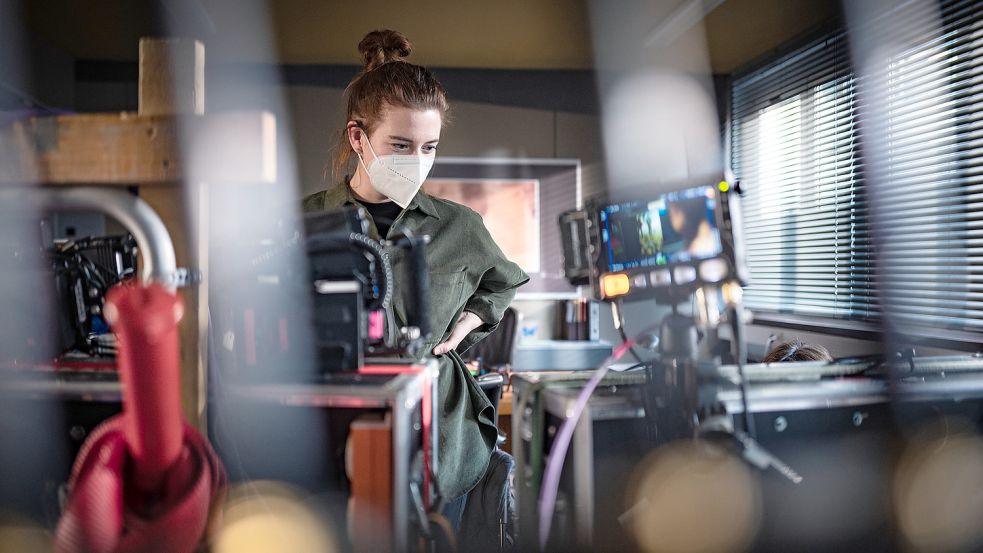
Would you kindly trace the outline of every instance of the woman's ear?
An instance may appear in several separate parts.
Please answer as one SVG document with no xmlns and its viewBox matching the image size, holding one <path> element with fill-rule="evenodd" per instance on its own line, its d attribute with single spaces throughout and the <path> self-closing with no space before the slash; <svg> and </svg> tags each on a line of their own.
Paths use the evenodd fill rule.
<svg viewBox="0 0 983 553">
<path fill-rule="evenodd" d="M 350 145 L 357 154 L 362 155 L 361 138 L 365 131 L 354 121 L 349 121 L 348 125 L 346 129 Z"/>
</svg>

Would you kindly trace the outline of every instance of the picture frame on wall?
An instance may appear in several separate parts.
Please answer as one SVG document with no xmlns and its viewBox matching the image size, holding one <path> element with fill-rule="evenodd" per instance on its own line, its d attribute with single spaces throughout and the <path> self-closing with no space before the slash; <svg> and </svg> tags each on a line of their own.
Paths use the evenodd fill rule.
<svg viewBox="0 0 983 553">
<path fill-rule="evenodd" d="M 517 299 L 564 299 L 577 297 L 577 288 L 568 283 L 564 276 L 560 234 L 558 221 L 561 213 L 582 206 L 581 165 L 578 159 L 515 159 L 444 157 L 438 156 L 423 189 L 429 194 L 468 206 L 480 214 L 492 237 L 510 260 L 514 261 L 529 274 L 531 280 L 518 291 Z"/>
</svg>

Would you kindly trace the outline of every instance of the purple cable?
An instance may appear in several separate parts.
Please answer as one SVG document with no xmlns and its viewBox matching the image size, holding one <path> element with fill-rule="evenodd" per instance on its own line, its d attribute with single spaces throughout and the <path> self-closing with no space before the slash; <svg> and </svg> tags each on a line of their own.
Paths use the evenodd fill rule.
<svg viewBox="0 0 983 553">
<path fill-rule="evenodd" d="M 545 471 L 539 506 L 540 533 L 539 534 L 540 550 L 545 550 L 550 531 L 562 468 L 575 428 L 594 390 L 609 370 L 611 365 L 619 360 L 634 344 L 636 339 L 623 342 L 596 370 L 594 374 L 581 391 L 573 408 L 572 412 L 568 412 L 550 451 L 549 458 Z"/>
</svg>

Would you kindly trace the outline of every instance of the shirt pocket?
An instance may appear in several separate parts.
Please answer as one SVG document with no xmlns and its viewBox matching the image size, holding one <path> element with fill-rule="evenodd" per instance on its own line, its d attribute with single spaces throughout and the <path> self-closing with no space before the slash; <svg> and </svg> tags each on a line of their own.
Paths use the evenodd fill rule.
<svg viewBox="0 0 983 553">
<path fill-rule="evenodd" d="M 458 271 L 435 273 L 430 273 L 430 316 L 432 339 L 439 340 L 446 336 L 456 318 L 464 306 L 462 298 L 466 280 L 466 268 Z"/>
</svg>

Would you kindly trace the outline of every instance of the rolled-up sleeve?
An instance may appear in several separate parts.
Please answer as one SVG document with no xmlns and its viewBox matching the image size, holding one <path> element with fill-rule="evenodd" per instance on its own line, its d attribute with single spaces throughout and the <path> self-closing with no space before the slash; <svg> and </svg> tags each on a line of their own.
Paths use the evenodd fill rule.
<svg viewBox="0 0 983 553">
<path fill-rule="evenodd" d="M 506 310 L 512 302 L 519 287 L 528 282 L 529 276 L 515 263 L 507 259 L 483 227 L 478 233 L 479 238 L 477 246 L 481 247 L 490 263 L 479 276 L 475 292 L 466 301 L 464 310 L 473 313 L 485 323 L 466 337 L 457 348 L 461 354 L 496 329 Z"/>
<path fill-rule="evenodd" d="M 505 311 L 514 299 L 517 289 L 528 281 L 529 277 L 513 263 L 506 260 L 506 266 L 494 266 L 484 273 L 476 293 L 466 302 L 465 310 L 474 313 L 487 325 L 497 325 L 502 318 Z"/>
</svg>

